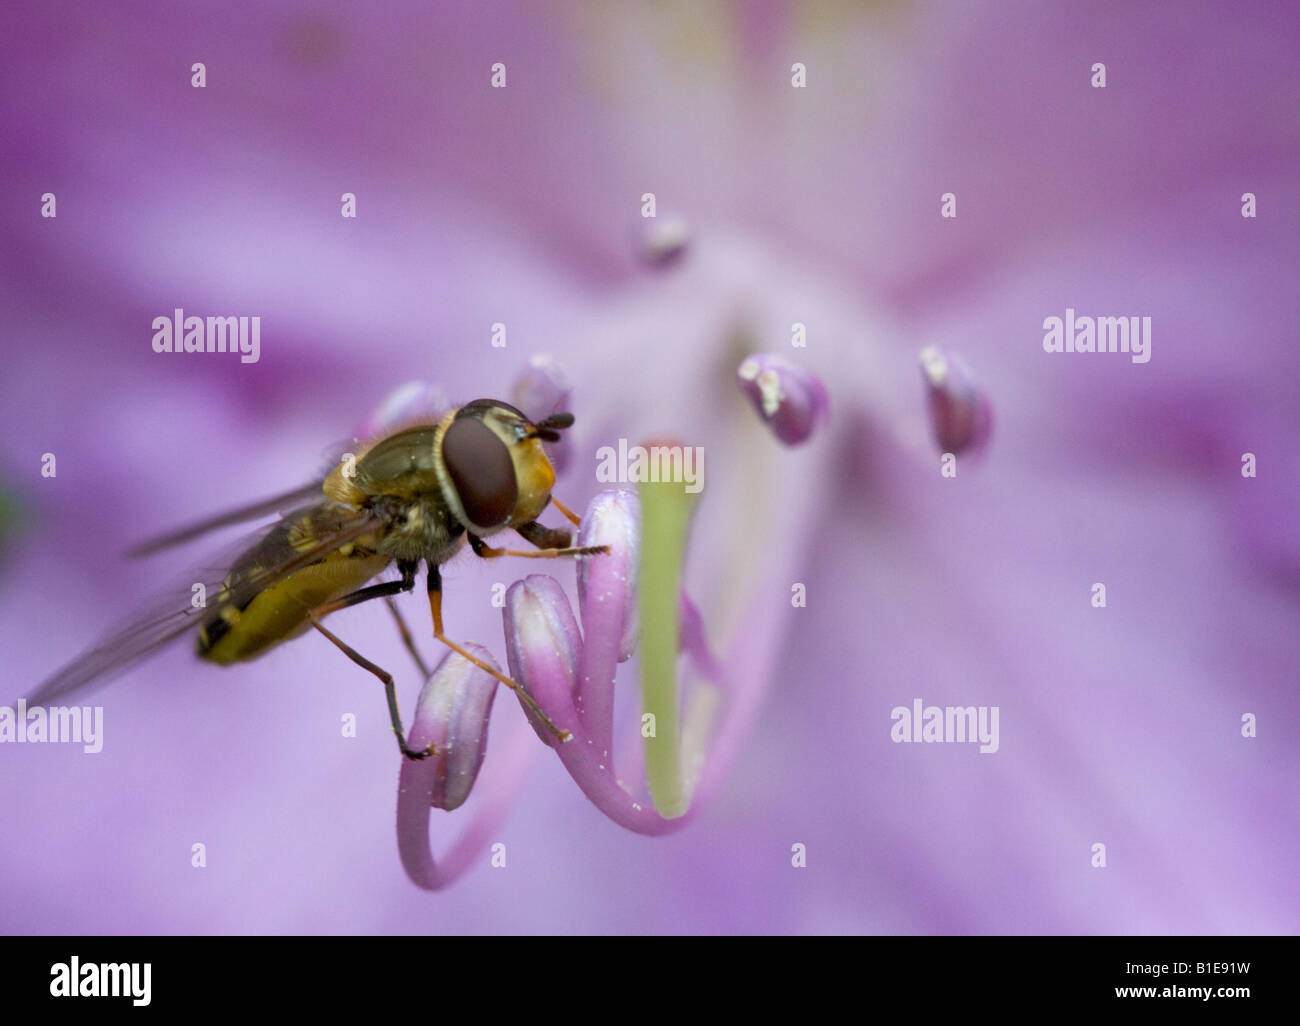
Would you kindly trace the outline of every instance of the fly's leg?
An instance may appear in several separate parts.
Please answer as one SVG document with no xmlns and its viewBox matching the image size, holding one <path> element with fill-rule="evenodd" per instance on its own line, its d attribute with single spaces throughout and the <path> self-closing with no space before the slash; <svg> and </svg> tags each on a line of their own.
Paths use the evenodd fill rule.
<svg viewBox="0 0 1300 1026">
<path fill-rule="evenodd" d="M 480 538 L 471 533 L 467 536 L 474 553 L 481 558 L 490 559 L 508 556 L 539 559 L 602 554 L 609 552 L 608 546 L 570 547 L 571 533 L 563 529 L 551 529 L 532 521 L 515 529 L 524 539 L 537 547 L 537 551 L 525 550 L 514 550 L 490 547 Z"/>
<path fill-rule="evenodd" d="M 446 636 L 443 629 L 441 610 L 442 592 L 440 573 L 436 565 L 428 563 L 427 586 L 435 639 L 448 647 L 514 691 L 529 709 L 536 714 L 550 733 L 561 742 L 572 740 L 571 733 L 555 725 L 526 690 L 510 678 L 492 667 Z"/>
<path fill-rule="evenodd" d="M 432 744 L 421 750 L 411 749 L 406 743 L 397 702 L 393 677 L 387 671 L 367 659 L 340 639 L 321 624 L 320 619 L 332 612 L 378 598 L 387 599 L 403 633 L 403 640 L 423 671 L 423 664 L 404 623 L 391 600 L 391 596 L 413 590 L 417 563 L 399 563 L 402 579 L 368 586 L 310 612 L 309 618 L 313 626 L 357 665 L 374 675 L 384 684 L 391 723 L 401 752 L 406 757 L 417 761 L 436 754 L 436 746 Z M 429 676 L 426 670 L 424 680 Z"/>
<path fill-rule="evenodd" d="M 562 504 L 554 496 L 550 496 L 550 503 L 556 507 L 574 526 L 580 526 L 580 518 Z"/>
<path fill-rule="evenodd" d="M 420 672 L 422 680 L 426 680 L 430 677 L 430 673 L 414 643 L 414 639 L 403 617 L 397 604 L 391 596 L 386 596 L 385 601 L 396 623 L 404 645 L 412 657 Z"/>
</svg>

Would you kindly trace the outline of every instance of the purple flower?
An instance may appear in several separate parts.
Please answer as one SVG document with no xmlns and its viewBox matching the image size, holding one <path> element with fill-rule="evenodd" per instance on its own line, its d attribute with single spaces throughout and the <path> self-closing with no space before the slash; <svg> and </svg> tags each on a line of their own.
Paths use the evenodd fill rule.
<svg viewBox="0 0 1300 1026">
<path fill-rule="evenodd" d="M 992 427 L 992 412 L 988 398 L 978 388 L 969 369 L 959 356 L 945 354 L 936 346 L 928 346 L 920 353 L 920 361 L 925 381 L 934 437 L 942 452 L 957 454 L 970 449 L 978 449 L 986 443 Z"/>
<path fill-rule="evenodd" d="M 555 747 L 566 769 L 594 804 L 612 820 L 637 832 L 656 834 L 681 828 L 706 799 L 698 792 L 692 805 L 690 792 L 704 770 L 710 731 L 711 723 L 717 700 L 691 706 L 686 722 L 679 722 L 677 659 L 679 630 L 673 621 L 665 635 L 662 616 L 652 614 L 652 647 L 643 648 L 639 669 L 643 711 L 637 721 L 645 743 L 650 799 L 633 796 L 619 775 L 613 721 L 616 666 L 631 656 L 637 632 L 637 586 L 651 602 L 647 611 L 658 615 L 666 606 L 674 622 L 683 607 L 691 609 L 688 642 L 680 646 L 698 658 L 705 647 L 697 613 L 680 592 L 676 567 L 662 581 L 658 568 L 681 562 L 683 534 L 674 539 L 664 532 L 662 517 L 672 518 L 675 503 L 662 501 L 665 491 L 686 495 L 681 485 L 648 485 L 656 513 L 650 536 L 657 544 L 653 551 L 641 552 L 640 501 L 629 491 L 615 491 L 599 494 L 586 509 L 579 538 L 583 545 L 608 545 L 608 553 L 582 558 L 577 583 L 583 625 L 580 630 L 562 586 L 552 577 L 534 574 L 514 584 L 506 596 L 505 625 L 510 672 L 554 722 L 571 725 L 574 744 L 555 745 L 530 708 L 524 708 L 540 738 Z M 705 697 L 723 683 L 720 675 L 699 684 L 695 694 Z M 719 780 L 727 768 L 724 760 L 711 766 L 710 787 Z M 638 565 L 655 566 L 654 587 L 639 572 Z M 677 513 L 683 528 L 689 501 Z"/>
<path fill-rule="evenodd" d="M 540 421 L 553 414 L 566 412 L 573 413 L 572 390 L 565 374 L 554 359 L 545 355 L 535 355 L 529 358 L 528 364 L 511 389 L 511 403 L 535 421 Z M 544 448 L 557 473 L 563 474 L 571 462 L 574 445 L 572 435 L 560 434 L 559 440 L 544 442 Z"/>
<path fill-rule="evenodd" d="M 493 805 L 462 833 L 461 840 L 438 865 L 429 837 L 430 808 L 455 810 L 466 802 L 486 755 L 489 716 L 498 683 L 490 674 L 453 652 L 448 652 L 423 687 L 406 743 L 417 751 L 432 743 L 438 749 L 431 758 L 419 761 L 403 759 L 400 772 L 398 800 L 398 846 L 404 868 L 414 883 L 427 889 L 440 889 L 455 880 L 481 852 L 481 828 L 496 820 Z M 481 646 L 469 647 L 476 657 L 497 668 L 491 652 Z"/>
<path fill-rule="evenodd" d="M 639 218 L 636 235 L 636 244 L 642 258 L 651 267 L 672 267 L 682 260 L 688 248 L 690 239 L 690 228 L 685 218 L 678 214 L 670 213 L 658 213 L 653 217 Z"/>
<path fill-rule="evenodd" d="M 515 582 L 507 593 L 505 609 L 505 629 L 509 666 L 512 675 L 547 713 L 552 722 L 571 732 L 570 724 L 578 718 L 574 694 L 577 684 L 577 663 L 582 644 L 576 621 L 559 585 L 554 579 L 541 575 L 531 575 L 524 580 Z M 521 706 L 541 741 L 555 747 L 561 744 L 546 727 L 536 712 L 521 700 Z M 529 653 L 528 663 L 531 673 L 520 672 L 525 651 Z"/>
<path fill-rule="evenodd" d="M 422 688 L 407 740 L 408 747 L 420 752 L 429 744 L 435 747 L 434 756 L 428 760 L 403 762 L 403 789 L 426 784 L 431 807 L 452 811 L 463 804 L 468 797 L 486 753 L 488 719 L 498 683 L 490 674 L 453 652 L 448 652 Z M 469 649 L 479 658 L 497 668 L 490 652 L 479 645 Z"/>
<path fill-rule="evenodd" d="M 581 615 L 584 624 L 617 642 L 617 662 L 624 662 L 634 654 L 637 636 L 636 600 L 638 559 L 640 554 L 640 504 L 635 491 L 621 489 L 599 493 L 589 504 L 573 544 L 582 547 L 608 546 L 610 551 L 602 558 L 584 559 L 577 564 L 577 582 Z"/>
<path fill-rule="evenodd" d="M 738 384 L 763 421 L 783 444 L 796 445 L 807 441 L 829 416 L 829 402 L 825 387 L 818 377 L 776 354 L 760 354 L 744 358 L 737 371 Z"/>
<path fill-rule="evenodd" d="M 355 436 L 359 440 L 364 440 L 396 429 L 405 422 L 426 418 L 433 418 L 451 406 L 446 396 L 438 386 L 419 380 L 413 380 L 400 385 L 387 394 L 371 415 L 358 425 Z"/>
<path fill-rule="evenodd" d="M 592 474 L 597 449 L 669 434 L 708 453 L 708 482 L 695 507 L 682 574 L 683 693 L 724 708 L 701 750 L 713 792 L 692 823 L 661 839 L 610 829 L 564 771 L 591 746 L 540 744 L 512 702 L 498 702 L 490 750 L 469 798 L 429 836 L 455 887 L 419 900 L 392 852 L 393 741 L 377 683 L 316 636 L 230 670 L 197 663 L 182 645 L 80 700 L 105 707 L 103 752 L 0 743 L 2 906 L 12 932 L 589 932 L 1290 933 L 1298 929 L 1294 723 L 1300 482 L 1289 457 L 1297 430 L 1294 167 L 1295 19 L 1285 6 L 1206 7 L 1024 2 L 874 8 L 730 4 L 689 19 L 656 5 L 607 11 L 578 3 L 541 16 L 507 5 L 242 10 L 127 7 L 88 21 L 82 4 L 29 4 L 7 24 L 5 211 L 3 490 L 12 497 L 0 591 L 8 702 L 207 551 L 127 564 L 111 556 L 156 530 L 305 482 L 381 396 L 406 380 L 438 381 L 452 402 L 508 392 L 537 355 L 563 365 L 578 417 L 557 497 L 579 510 L 605 485 Z M 999 427 L 977 473 L 942 477 L 915 355 L 929 344 L 963 356 L 987 388 Z M 783 447 L 736 392 L 736 368 L 754 353 L 784 352 L 824 383 L 836 413 L 808 446 Z M 501 596 L 532 567 L 462 556 L 444 569 L 447 631 L 500 653 Z M 151 351 L 150 322 L 180 306 L 196 316 L 260 315 L 261 359 Z M 1042 323 L 1070 308 L 1092 317 L 1152 317 L 1153 357 L 1044 352 Z M 1000 749 L 891 741 L 891 709 L 999 706 Z M 419 689 L 385 610 L 363 606 L 332 616 L 331 630 L 394 674 L 407 709 Z M 626 229 L 650 190 L 692 227 L 685 258 L 652 271 Z M 616 665 L 612 738 L 632 733 L 644 633 L 633 660 Z M 400 599 L 421 645 L 430 646 L 422 596 Z M 548 567 L 574 607 L 571 567 Z M 639 787 L 636 743 L 618 778 Z M 491 88 L 496 61 L 508 65 L 508 88 Z M 792 61 L 807 65 L 807 87 L 791 86 Z"/>
</svg>

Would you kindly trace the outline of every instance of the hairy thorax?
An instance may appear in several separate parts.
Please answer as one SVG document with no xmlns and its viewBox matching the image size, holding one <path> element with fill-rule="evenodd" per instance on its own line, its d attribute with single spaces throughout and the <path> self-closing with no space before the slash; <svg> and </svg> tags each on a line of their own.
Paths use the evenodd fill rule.
<svg viewBox="0 0 1300 1026">
<path fill-rule="evenodd" d="M 452 516 L 444 503 L 433 497 L 398 498 L 389 496 L 377 496 L 367 504 L 385 520 L 386 528 L 375 540 L 372 546 L 376 551 L 399 561 L 426 560 L 434 564 L 445 562 L 459 549 L 464 540 L 464 529 Z"/>
</svg>

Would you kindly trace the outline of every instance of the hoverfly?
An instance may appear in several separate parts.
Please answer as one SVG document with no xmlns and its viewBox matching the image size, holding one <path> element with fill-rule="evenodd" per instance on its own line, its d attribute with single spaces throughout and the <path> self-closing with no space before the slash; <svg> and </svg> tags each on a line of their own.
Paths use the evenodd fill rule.
<svg viewBox="0 0 1300 1026">
<path fill-rule="evenodd" d="M 443 629 L 440 565 L 457 553 L 467 539 L 475 555 L 487 559 L 510 555 L 535 558 L 594 555 L 608 552 L 607 546 L 571 547 L 571 531 L 545 527 L 536 520 L 550 503 L 576 526 L 579 519 L 550 494 L 556 476 L 541 442 L 555 442 L 575 418 L 560 412 L 534 423 L 517 408 L 498 400 L 478 399 L 430 421 L 418 422 L 376 437 L 312 484 L 164 535 L 130 551 L 140 556 L 190 540 L 219 527 L 289 509 L 209 584 L 217 599 L 199 611 L 178 602 L 153 611 L 120 628 L 39 685 L 27 701 L 42 705 L 92 680 L 122 669 L 183 633 L 197 629 L 197 655 L 222 666 L 251 659 L 313 627 L 353 661 L 384 683 L 391 722 L 403 756 L 417 760 L 435 754 L 433 746 L 417 751 L 407 746 L 398 710 L 393 677 L 325 628 L 321 621 L 332 612 L 375 599 L 386 598 L 408 649 L 427 678 L 428 674 L 392 597 L 413 590 L 420 563 L 424 561 L 434 638 L 510 687 L 558 740 L 568 740 L 570 733 L 554 724 L 520 686 L 446 636 Z M 512 528 L 537 550 L 521 551 L 489 547 L 484 538 Z M 367 584 L 394 564 L 400 579 Z"/>
</svg>

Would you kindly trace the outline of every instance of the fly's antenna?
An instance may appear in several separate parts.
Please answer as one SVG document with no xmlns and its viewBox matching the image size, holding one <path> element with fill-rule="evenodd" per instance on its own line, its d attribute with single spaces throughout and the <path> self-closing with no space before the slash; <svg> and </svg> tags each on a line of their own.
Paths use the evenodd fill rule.
<svg viewBox="0 0 1300 1026">
<path fill-rule="evenodd" d="M 531 427 L 530 432 L 524 437 L 531 438 L 536 437 L 548 442 L 556 442 L 560 440 L 559 431 L 571 427 L 575 421 L 572 413 L 557 413 L 549 416 Z"/>
</svg>

